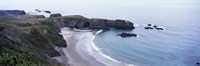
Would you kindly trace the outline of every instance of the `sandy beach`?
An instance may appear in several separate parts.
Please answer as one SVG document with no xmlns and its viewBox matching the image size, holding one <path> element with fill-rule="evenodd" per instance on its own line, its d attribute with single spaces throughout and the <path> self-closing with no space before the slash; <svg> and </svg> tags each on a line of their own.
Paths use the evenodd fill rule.
<svg viewBox="0 0 200 66">
<path fill-rule="evenodd" d="M 61 34 L 62 34 L 67 43 L 67 48 L 62 48 L 62 50 L 64 54 L 67 58 L 66 64 L 68 60 L 68 62 L 70 65 L 71 66 L 95 66 L 93 65 L 98 66 L 105 66 L 105 65 L 97 61 L 96 59 L 89 55 L 88 51 L 87 50 L 87 49 L 82 47 L 84 44 L 89 43 L 92 41 L 93 41 L 93 39 L 95 35 L 92 34 L 92 32 L 77 32 L 73 31 L 68 28 L 62 28 L 61 30 Z"/>
</svg>

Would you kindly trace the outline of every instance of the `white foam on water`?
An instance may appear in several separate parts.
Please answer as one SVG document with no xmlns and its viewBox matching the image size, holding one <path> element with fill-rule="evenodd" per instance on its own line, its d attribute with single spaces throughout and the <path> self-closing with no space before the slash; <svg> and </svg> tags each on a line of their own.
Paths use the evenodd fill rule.
<svg viewBox="0 0 200 66">
<path fill-rule="evenodd" d="M 106 65 L 107 66 L 138 66 L 136 65 L 124 63 L 112 58 L 112 57 L 105 54 L 100 50 L 101 49 L 97 47 L 93 41 L 95 39 L 95 35 L 96 35 L 102 32 L 104 30 L 100 30 L 98 31 L 94 34 L 90 31 L 91 32 L 86 31 L 82 31 L 78 30 L 78 34 L 81 34 L 79 35 L 73 36 L 79 40 L 77 43 L 76 49 L 77 48 L 78 48 L 77 51 L 79 51 L 79 52 L 88 54 L 99 62 Z M 69 30 L 69 28 L 64 28 L 61 30 L 65 30 L 67 31 L 62 31 L 62 34 L 69 33 L 67 30 Z M 88 58 L 83 56 L 84 59 L 88 59 Z"/>
<path fill-rule="evenodd" d="M 82 49 L 87 49 L 86 52 L 87 52 L 98 61 L 108 66 L 136 66 L 138 65 L 129 64 L 121 62 L 112 58 L 112 57 L 105 54 L 100 50 L 101 49 L 97 47 L 93 41 L 95 37 L 95 35 L 93 35 L 90 31 L 87 35 L 91 37 L 90 40 L 90 42 L 85 42 L 88 44 L 83 44 L 86 46 L 81 46 L 84 48 Z M 102 32 L 102 30 L 101 30 L 96 33 L 97 34 L 98 34 Z"/>
</svg>

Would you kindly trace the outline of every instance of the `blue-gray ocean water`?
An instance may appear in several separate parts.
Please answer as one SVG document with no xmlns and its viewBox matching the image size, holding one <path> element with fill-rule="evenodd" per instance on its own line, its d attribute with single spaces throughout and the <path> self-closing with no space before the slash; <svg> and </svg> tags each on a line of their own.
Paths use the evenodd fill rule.
<svg viewBox="0 0 200 66">
<path fill-rule="evenodd" d="M 195 7 L 187 8 L 175 7 L 177 8 L 132 8 L 128 15 L 133 15 L 127 19 L 137 24 L 136 29 L 132 30 L 112 30 L 106 31 L 101 33 L 95 37 L 94 41 L 97 47 L 100 48 L 103 53 L 109 56 L 114 59 L 125 63 L 137 65 L 142 66 L 199 66 L 195 63 L 200 62 L 200 9 Z M 165 30 L 161 31 L 157 30 L 145 30 L 143 27 L 147 25 L 145 24 L 152 24 L 161 26 L 165 27 Z M 123 32 L 128 32 L 135 33 L 139 35 L 139 37 L 136 37 L 122 38 L 116 35 Z"/>
</svg>

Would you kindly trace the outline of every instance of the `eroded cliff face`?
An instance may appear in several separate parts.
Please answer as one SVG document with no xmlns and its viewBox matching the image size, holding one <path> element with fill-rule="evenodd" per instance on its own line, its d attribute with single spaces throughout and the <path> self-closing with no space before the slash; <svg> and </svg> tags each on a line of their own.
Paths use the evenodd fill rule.
<svg viewBox="0 0 200 66">
<path fill-rule="evenodd" d="M 120 29 L 134 29 L 133 23 L 129 21 L 121 20 L 114 20 L 100 19 L 89 19 L 75 18 L 64 18 L 63 17 L 64 21 L 66 27 L 75 28 L 84 28 L 88 27 L 90 29 L 107 29 L 111 28 Z"/>
<path fill-rule="evenodd" d="M 124 20 L 115 20 L 114 22 L 110 22 L 108 23 L 109 27 L 119 29 L 134 29 L 135 28 L 132 22 Z"/>
</svg>

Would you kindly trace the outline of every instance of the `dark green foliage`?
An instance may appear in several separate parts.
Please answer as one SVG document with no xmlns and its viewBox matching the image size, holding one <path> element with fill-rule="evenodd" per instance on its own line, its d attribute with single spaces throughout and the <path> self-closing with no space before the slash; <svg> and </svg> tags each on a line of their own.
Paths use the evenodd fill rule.
<svg viewBox="0 0 200 66">
<path fill-rule="evenodd" d="M 78 18 L 83 19 L 87 19 L 87 18 L 81 15 L 70 15 L 68 16 L 64 16 L 64 18 Z"/>
<path fill-rule="evenodd" d="M 15 16 L 10 17 L 6 16 L 4 17 L 0 17 L 0 26 L 2 29 L 0 32 L 0 66 L 61 66 L 61 64 L 56 61 L 49 58 L 50 57 L 60 56 L 60 53 L 55 50 L 54 48 L 55 46 L 62 47 L 66 47 L 66 43 L 63 39 L 58 33 L 59 33 L 59 28 L 53 20 L 54 19 L 50 19 L 42 18 L 44 19 L 32 18 L 23 18 L 18 16 L 14 17 Z M 1 19 L 5 19 L 5 20 L 3 20 Z M 8 20 L 6 20 L 6 19 L 10 19 Z"/>
</svg>

